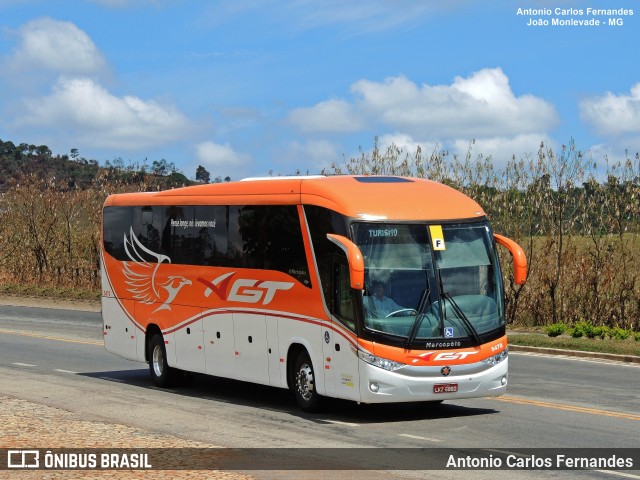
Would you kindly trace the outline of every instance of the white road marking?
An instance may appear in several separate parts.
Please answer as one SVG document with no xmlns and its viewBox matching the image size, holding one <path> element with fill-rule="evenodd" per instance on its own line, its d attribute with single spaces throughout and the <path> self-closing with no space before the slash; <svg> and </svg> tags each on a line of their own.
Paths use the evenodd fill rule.
<svg viewBox="0 0 640 480">
<path fill-rule="evenodd" d="M 13 365 L 23 367 L 35 367 L 38 365 L 24 363 L 14 362 Z"/>
<path fill-rule="evenodd" d="M 35 338 L 39 338 L 72 343 L 101 346 L 105 345 L 103 341 L 96 341 L 82 340 L 66 338 L 58 337 L 42 334 L 31 332 L 26 332 L 11 330 L 4 329 L 0 328 L 0 334 L 16 335 L 21 336 L 25 336 Z"/>
<path fill-rule="evenodd" d="M 414 439 L 419 440 L 423 440 L 437 443 L 443 441 L 439 439 L 438 439 L 420 436 L 408 434 L 398 434 L 398 436 Z"/>
<path fill-rule="evenodd" d="M 55 369 L 53 370 L 61 373 L 78 374 L 78 372 L 72 371 L 61 369 Z"/>
<path fill-rule="evenodd" d="M 323 422 L 328 423 L 339 425 L 354 427 L 359 427 L 360 425 L 355 423 L 343 422 L 341 421 L 324 419 Z"/>
<path fill-rule="evenodd" d="M 620 477 L 636 479 L 640 479 L 640 476 L 638 475 L 617 471 L 605 470 L 593 470 L 600 473 L 602 473 L 612 475 L 620 476 Z"/>
<path fill-rule="evenodd" d="M 108 377 L 98 377 L 101 379 L 110 381 L 114 381 L 120 383 L 125 383 L 124 380 Z"/>
<path fill-rule="evenodd" d="M 636 363 L 626 362 L 619 360 L 603 359 L 583 357 L 577 357 L 569 355 L 553 354 L 534 352 L 511 352 L 510 350 L 509 355 L 515 355 L 534 356 L 548 358 L 552 358 L 577 361 L 582 362 L 591 363 L 604 364 L 634 368 L 640 368 L 640 364 Z"/>
</svg>

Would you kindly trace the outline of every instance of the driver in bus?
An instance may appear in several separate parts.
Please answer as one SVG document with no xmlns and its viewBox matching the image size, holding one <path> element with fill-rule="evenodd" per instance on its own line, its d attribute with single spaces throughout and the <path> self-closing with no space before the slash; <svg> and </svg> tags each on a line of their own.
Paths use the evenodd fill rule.
<svg viewBox="0 0 640 480">
<path fill-rule="evenodd" d="M 390 314 L 406 308 L 399 305 L 392 299 L 386 296 L 385 295 L 385 287 L 383 282 L 378 280 L 372 281 L 372 287 L 373 295 L 370 295 L 365 298 L 364 305 L 369 317 L 382 318 L 386 317 Z"/>
</svg>

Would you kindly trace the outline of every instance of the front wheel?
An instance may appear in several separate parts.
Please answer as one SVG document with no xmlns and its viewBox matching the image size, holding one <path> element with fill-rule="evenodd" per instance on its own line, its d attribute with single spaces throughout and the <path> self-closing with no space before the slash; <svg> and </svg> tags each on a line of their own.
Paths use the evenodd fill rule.
<svg viewBox="0 0 640 480">
<path fill-rule="evenodd" d="M 162 388 L 171 386 L 173 384 L 175 377 L 175 369 L 174 369 L 168 365 L 165 345 L 163 337 L 159 334 L 155 334 L 152 338 L 149 347 L 149 368 L 152 379 L 155 385 Z"/>
<path fill-rule="evenodd" d="M 316 391 L 316 381 L 313 366 L 307 351 L 302 351 L 298 356 L 294 368 L 292 385 L 297 402 L 301 409 L 308 412 L 314 412 L 319 410 L 323 402 L 323 397 Z"/>
</svg>

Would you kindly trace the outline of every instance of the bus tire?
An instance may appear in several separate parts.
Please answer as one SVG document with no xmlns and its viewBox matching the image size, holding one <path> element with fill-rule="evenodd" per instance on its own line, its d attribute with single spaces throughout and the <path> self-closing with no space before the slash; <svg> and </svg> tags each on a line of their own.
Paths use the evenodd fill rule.
<svg viewBox="0 0 640 480">
<path fill-rule="evenodd" d="M 299 353 L 294 365 L 292 384 L 297 403 L 302 410 L 308 412 L 316 412 L 320 410 L 324 399 L 317 391 L 316 386 L 316 379 L 312 362 L 306 350 L 304 350 Z"/>
<path fill-rule="evenodd" d="M 149 368 L 152 379 L 156 386 L 163 388 L 173 385 L 177 371 L 168 365 L 165 345 L 164 340 L 161 334 L 155 334 L 152 338 L 149 345 Z"/>
</svg>

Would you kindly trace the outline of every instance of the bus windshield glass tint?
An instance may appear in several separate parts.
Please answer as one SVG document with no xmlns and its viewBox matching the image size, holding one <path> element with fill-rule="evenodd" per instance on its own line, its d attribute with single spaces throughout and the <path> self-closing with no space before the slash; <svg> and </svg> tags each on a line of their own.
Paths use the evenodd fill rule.
<svg viewBox="0 0 640 480">
<path fill-rule="evenodd" d="M 363 294 L 365 327 L 370 331 L 410 339 L 447 339 L 475 337 L 503 327 L 501 274 L 496 262 L 491 233 L 485 222 L 442 225 L 359 223 L 353 224 L 354 238 L 364 257 L 366 285 Z"/>
</svg>

